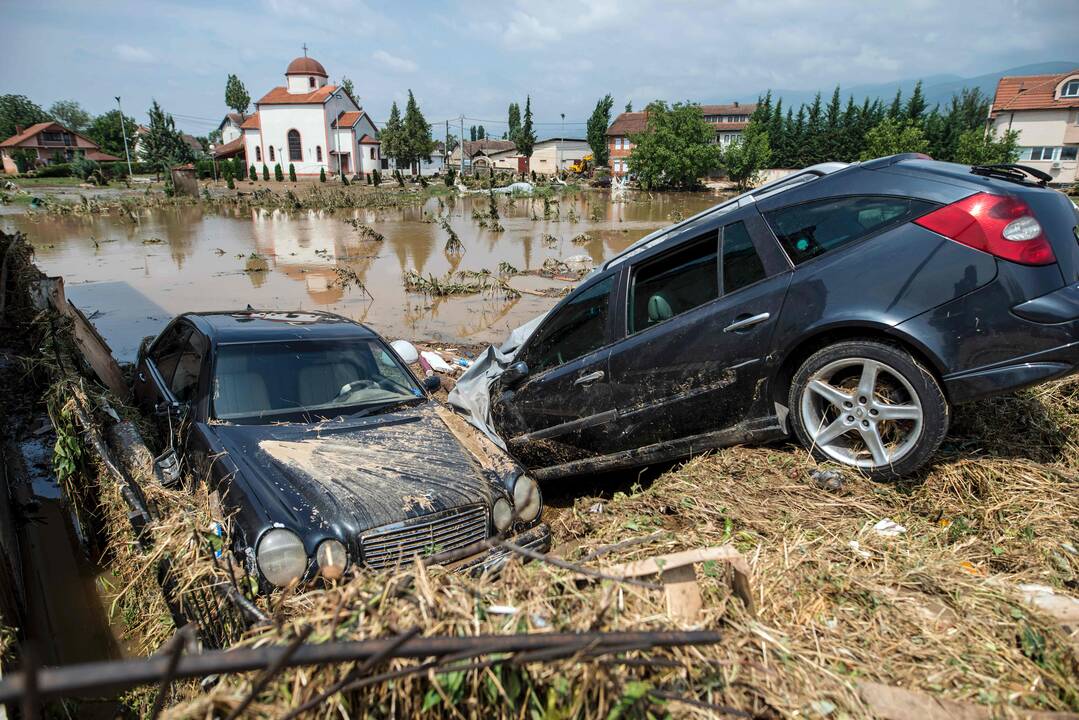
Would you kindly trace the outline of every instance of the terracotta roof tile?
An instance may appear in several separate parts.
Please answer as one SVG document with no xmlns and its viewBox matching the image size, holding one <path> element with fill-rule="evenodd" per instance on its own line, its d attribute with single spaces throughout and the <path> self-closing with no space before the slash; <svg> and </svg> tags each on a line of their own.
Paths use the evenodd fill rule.
<svg viewBox="0 0 1079 720">
<path fill-rule="evenodd" d="M 257 113 L 247 117 L 241 125 L 241 129 L 251 129 L 260 130 L 260 115 Z"/>
<path fill-rule="evenodd" d="M 240 137 L 230 142 L 216 147 L 213 153 L 214 157 L 231 157 L 244 151 L 244 139 Z"/>
<path fill-rule="evenodd" d="M 333 124 L 334 127 L 354 127 L 363 115 L 363 111 L 347 111 L 340 114 Z"/>
<path fill-rule="evenodd" d="M 514 142 L 507 140 L 485 139 L 481 140 L 473 141 L 466 141 L 463 143 L 464 151 L 469 158 L 480 152 L 489 153 L 500 152 L 517 147 Z"/>
<path fill-rule="evenodd" d="M 639 111 L 641 112 L 624 112 L 617 116 L 605 133 L 609 136 L 622 136 L 639 133 L 647 129 L 647 112 Z"/>
<path fill-rule="evenodd" d="M 1068 77 L 1075 76 L 1079 77 L 1079 67 L 1069 72 L 1049 75 L 1015 76 L 1001 78 L 998 83 L 991 111 L 991 115 L 1010 110 L 1026 110 L 1068 108 L 1079 108 L 1079 97 L 1056 98 L 1056 87 Z"/>
<path fill-rule="evenodd" d="M 46 122 L 38 123 L 30 126 L 21 132 L 6 139 L 0 143 L 0 147 L 7 147 L 17 145 L 30 139 L 42 131 L 54 125 L 60 125 L 52 120 Z"/>
<path fill-rule="evenodd" d="M 326 102 L 331 94 L 337 90 L 337 85 L 326 85 L 309 93 L 296 94 L 288 92 L 286 86 L 279 86 L 272 89 L 257 102 L 255 106 L 266 105 L 289 104 L 321 104 Z"/>
<path fill-rule="evenodd" d="M 380 144 L 380 141 L 374 138 L 367 134 L 364 134 L 358 141 L 359 144 Z"/>
<path fill-rule="evenodd" d="M 101 162 L 101 161 L 108 162 L 121 160 L 122 159 L 99 150 L 88 150 L 85 154 L 88 159 Z"/>
<path fill-rule="evenodd" d="M 647 111 L 625 112 L 616 117 L 607 130 L 605 135 L 612 136 L 625 136 L 642 132 L 647 130 Z M 751 115 L 756 109 L 757 103 L 740 104 L 710 105 L 699 105 L 702 115 Z M 731 131 L 744 129 L 749 122 L 709 122 L 716 131 Z"/>
<path fill-rule="evenodd" d="M 319 75 L 323 77 L 328 77 L 327 73 L 323 65 L 316 60 L 306 56 L 296 58 L 290 63 L 286 70 L 286 75 L 294 74 L 307 75 Z"/>
</svg>

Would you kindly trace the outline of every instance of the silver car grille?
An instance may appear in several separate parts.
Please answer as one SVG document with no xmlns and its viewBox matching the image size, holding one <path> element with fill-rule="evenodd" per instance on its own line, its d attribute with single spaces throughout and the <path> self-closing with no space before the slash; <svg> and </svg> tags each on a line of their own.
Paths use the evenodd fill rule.
<svg viewBox="0 0 1079 720">
<path fill-rule="evenodd" d="M 433 513 L 411 520 L 380 527 L 367 532 L 360 538 L 363 564 L 372 569 L 381 569 L 411 563 L 415 556 L 425 556 L 460 548 L 487 538 L 488 515 L 486 506 L 478 504 Z"/>
</svg>

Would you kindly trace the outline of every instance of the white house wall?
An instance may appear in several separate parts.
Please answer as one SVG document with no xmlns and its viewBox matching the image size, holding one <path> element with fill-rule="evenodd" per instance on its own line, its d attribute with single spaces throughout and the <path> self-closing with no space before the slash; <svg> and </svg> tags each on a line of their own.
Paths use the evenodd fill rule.
<svg viewBox="0 0 1079 720">
<path fill-rule="evenodd" d="M 1058 147 L 1063 145 L 1070 121 L 1072 127 L 1079 126 L 1079 111 L 1060 109 L 1053 110 L 1003 111 L 993 120 L 993 128 L 999 134 L 1009 129 L 1019 131 L 1018 144 L 1021 147 Z M 1069 182 L 1079 179 L 1079 169 L 1075 160 L 1058 162 L 1037 160 L 1021 160 L 1022 163 L 1043 170 L 1053 177 L 1053 182 Z"/>
<path fill-rule="evenodd" d="M 294 165 L 296 173 L 300 175 L 317 175 L 325 163 L 327 140 L 328 136 L 322 104 L 308 105 L 269 105 L 260 107 L 260 121 L 263 149 L 263 161 L 272 166 L 280 162 L 283 171 L 287 173 L 290 162 Z M 287 134 L 293 128 L 300 133 L 302 156 L 301 160 L 289 160 Z M 316 149 L 322 146 L 324 162 L 320 163 L 316 161 Z M 269 160 L 269 149 L 272 144 L 276 156 L 274 161 Z"/>
</svg>

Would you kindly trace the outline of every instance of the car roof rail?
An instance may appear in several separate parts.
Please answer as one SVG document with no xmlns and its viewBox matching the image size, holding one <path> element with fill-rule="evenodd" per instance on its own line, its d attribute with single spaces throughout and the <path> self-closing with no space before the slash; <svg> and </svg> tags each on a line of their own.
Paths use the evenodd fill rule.
<svg viewBox="0 0 1079 720">
<path fill-rule="evenodd" d="M 849 167 L 851 163 L 835 162 L 826 162 L 807 167 L 736 196 L 670 226 L 662 228 L 645 236 L 602 264 L 601 268 L 605 270 L 637 254 L 662 241 L 675 232 L 688 226 L 696 221 L 711 215 L 733 210 L 750 204 L 761 198 L 782 192 L 790 188 Z"/>
<path fill-rule="evenodd" d="M 874 159 L 860 163 L 861 167 L 873 170 L 888 167 L 907 160 L 932 160 L 933 158 L 927 154 L 915 152 L 907 152 Z"/>
</svg>

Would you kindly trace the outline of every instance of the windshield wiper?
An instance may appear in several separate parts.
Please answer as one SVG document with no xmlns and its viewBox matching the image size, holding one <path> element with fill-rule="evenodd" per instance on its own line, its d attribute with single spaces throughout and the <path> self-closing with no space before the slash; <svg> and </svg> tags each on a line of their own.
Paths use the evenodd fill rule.
<svg viewBox="0 0 1079 720">
<path fill-rule="evenodd" d="M 1025 184 L 1031 184 L 1027 176 L 1034 178 L 1034 184 L 1043 187 L 1052 180 L 1052 176 L 1039 169 L 1019 164 L 1005 163 L 1001 164 L 979 165 L 972 166 L 971 173 L 978 175 L 1000 179 Z"/>
<path fill-rule="evenodd" d="M 351 419 L 363 417 L 411 403 L 418 404 L 427 400 L 421 396 L 413 397 L 403 398 L 399 400 L 394 400 L 360 410 L 347 416 Z"/>
</svg>

